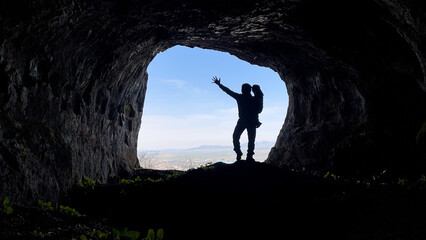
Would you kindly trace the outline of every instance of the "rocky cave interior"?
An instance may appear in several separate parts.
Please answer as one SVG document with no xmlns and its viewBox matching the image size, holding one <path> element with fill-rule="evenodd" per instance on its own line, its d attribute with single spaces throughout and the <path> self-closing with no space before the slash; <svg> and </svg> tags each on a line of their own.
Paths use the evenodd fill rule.
<svg viewBox="0 0 426 240">
<path fill-rule="evenodd" d="M 271 68 L 278 73 L 287 86 L 289 106 L 284 125 L 266 162 L 275 166 L 333 171 L 346 176 L 373 175 L 385 171 L 398 175 L 415 175 L 425 170 L 426 76 L 426 5 L 425 1 L 393 0 L 346 0 L 296 0 L 292 1 L 250 0 L 223 1 L 167 0 L 109 0 L 15 1 L 7 0 L 2 3 L 0 19 L 0 166 L 1 195 L 25 204 L 40 199 L 55 200 L 80 179 L 85 176 L 105 182 L 108 178 L 128 173 L 139 164 L 136 155 L 137 136 L 143 111 L 147 77 L 146 68 L 158 53 L 176 45 L 224 51 L 250 63 Z"/>
</svg>

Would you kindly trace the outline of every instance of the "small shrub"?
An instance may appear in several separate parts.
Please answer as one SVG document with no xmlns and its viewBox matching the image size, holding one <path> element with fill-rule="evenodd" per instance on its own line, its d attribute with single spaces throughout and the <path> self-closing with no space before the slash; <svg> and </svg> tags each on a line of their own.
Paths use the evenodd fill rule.
<svg viewBox="0 0 426 240">
<path fill-rule="evenodd" d="M 113 239 L 115 240 L 119 240 L 121 235 L 121 232 L 118 230 L 114 228 L 113 231 Z"/>
<path fill-rule="evenodd" d="M 153 229 L 150 229 L 148 230 L 146 238 L 141 239 L 144 240 L 163 240 L 164 236 L 164 231 L 162 228 L 158 229 L 156 235 Z"/>
<path fill-rule="evenodd" d="M 109 235 L 109 234 L 104 232 L 100 230 L 95 230 L 91 232 L 91 236 L 93 237 L 97 237 L 99 239 L 107 239 Z"/>
<path fill-rule="evenodd" d="M 98 181 L 92 179 L 88 177 L 84 177 L 83 180 L 79 180 L 78 182 L 78 186 L 82 188 L 88 189 L 89 188 L 93 190 L 95 187 Z"/>
<path fill-rule="evenodd" d="M 38 200 L 38 204 L 43 210 L 48 211 L 53 211 L 54 209 L 51 202 L 50 201 L 48 202 L 47 203 L 41 200 Z"/>
<path fill-rule="evenodd" d="M 157 230 L 157 240 L 163 240 L 164 236 L 164 230 L 161 228 Z"/>
<path fill-rule="evenodd" d="M 75 209 L 68 206 L 66 206 L 60 205 L 60 212 L 61 212 L 68 215 L 78 217 L 84 217 L 85 215 L 80 213 Z"/>
<path fill-rule="evenodd" d="M 140 232 L 136 231 L 129 231 L 128 228 L 124 228 L 122 231 L 116 230 L 118 229 L 113 229 L 113 238 L 114 240 L 118 240 L 123 239 L 121 238 L 135 240 L 139 238 L 140 234 Z"/>
<path fill-rule="evenodd" d="M 166 179 L 168 181 L 176 178 L 180 176 L 181 175 L 183 174 L 181 173 L 174 173 L 172 174 L 167 174 Z"/>
<path fill-rule="evenodd" d="M 155 233 L 153 229 L 149 229 L 147 235 L 148 236 L 144 239 L 147 240 L 155 240 Z"/>
<path fill-rule="evenodd" d="M 339 176 L 335 174 L 329 172 L 329 171 L 324 175 L 324 179 L 331 179 L 336 180 L 340 179 L 340 176 Z"/>
<path fill-rule="evenodd" d="M 140 235 L 140 232 L 136 231 L 129 231 L 128 228 L 125 228 L 121 231 L 114 229 L 112 230 L 112 234 L 113 240 L 117 240 L 126 239 L 135 240 L 139 239 Z M 160 229 L 158 229 L 156 233 L 153 229 L 149 229 L 145 238 L 142 237 L 141 240 L 163 240 L 164 238 L 164 231 L 161 227 Z M 96 236 L 93 232 L 91 236 Z M 110 237 L 107 233 L 106 238 Z M 97 236 L 100 238 L 102 237 Z"/>
<path fill-rule="evenodd" d="M 136 178 L 132 180 L 133 179 L 121 179 L 120 182 L 121 184 L 126 185 L 132 184 L 147 183 L 153 183 L 162 182 L 163 180 L 162 178 L 156 179 L 155 180 L 151 178 L 144 179 L 144 180 L 139 177 L 141 176 L 137 176 Z"/>
<path fill-rule="evenodd" d="M 149 178 L 145 180 L 145 182 L 156 183 L 161 182 L 164 180 L 162 178 L 154 179 L 156 180 Z"/>
<path fill-rule="evenodd" d="M 121 236 L 127 238 L 132 239 L 130 240 L 135 240 L 140 237 L 140 232 L 136 231 L 130 231 L 126 228 L 125 227 L 121 233 Z"/>
<path fill-rule="evenodd" d="M 130 179 L 121 179 L 120 183 L 124 185 L 134 184 L 136 182 L 134 180 Z"/>
<path fill-rule="evenodd" d="M 13 209 L 10 205 L 10 200 L 9 196 L 6 196 L 3 201 L 1 211 L 9 215 L 13 213 Z"/>
<path fill-rule="evenodd" d="M 399 178 L 397 184 L 403 186 L 407 184 L 408 180 L 409 179 Z"/>
<path fill-rule="evenodd" d="M 32 232 L 32 235 L 36 238 L 41 238 L 42 239 L 46 236 L 48 236 L 42 232 L 37 232 L 39 231 L 35 230 Z"/>
</svg>

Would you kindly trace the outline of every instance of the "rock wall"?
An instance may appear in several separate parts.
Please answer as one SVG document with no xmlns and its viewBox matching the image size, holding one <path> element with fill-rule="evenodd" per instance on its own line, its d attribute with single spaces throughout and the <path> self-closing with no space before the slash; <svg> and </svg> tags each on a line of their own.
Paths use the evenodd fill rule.
<svg viewBox="0 0 426 240">
<path fill-rule="evenodd" d="M 297 21 L 318 49 L 326 54 L 317 65 L 322 67 L 312 73 L 308 71 L 301 74 L 296 74 L 288 80 L 283 76 L 289 89 L 290 103 L 287 118 L 276 144 L 269 157 L 268 162 L 280 166 L 284 164 L 293 167 L 311 167 L 317 169 L 332 169 L 342 174 L 377 174 L 385 170 L 393 171 L 397 174 L 414 174 L 414 169 L 424 169 L 425 156 L 420 153 L 424 147 L 414 143 L 415 136 L 425 119 L 425 83 L 424 64 L 425 24 L 424 4 L 400 1 L 391 3 L 384 1 L 371 1 L 345 2 L 331 1 L 305 4 L 297 12 Z M 329 58 L 333 58 L 331 68 Z"/>
<path fill-rule="evenodd" d="M 147 78 L 146 68 L 157 53 L 176 45 L 194 46 L 228 52 L 250 63 L 268 67 L 276 71 L 286 83 L 290 101 L 287 117 L 267 162 L 276 166 L 304 167 L 337 171 L 346 174 L 374 174 L 384 169 L 399 170 L 408 174 L 423 164 L 422 146 L 416 143 L 416 135 L 426 120 L 425 4 L 420 1 L 386 0 L 369 1 L 305 0 L 288 1 L 240 0 L 235 1 L 155 0 L 144 1 L 82 0 L 43 1 L 5 0 L 0 11 L 0 163 L 1 197 L 8 195 L 18 202 L 27 203 L 38 199 L 55 200 L 78 180 L 85 176 L 104 181 L 113 176 L 126 173 L 138 165 L 136 155 L 136 142 L 142 114 Z"/>
<path fill-rule="evenodd" d="M 128 172 L 138 165 L 136 150 L 137 136 L 141 118 L 147 77 L 145 69 L 153 57 L 152 50 L 128 43 L 121 42 L 118 38 L 121 34 L 120 30 L 112 27 L 118 20 L 107 12 L 101 12 L 103 7 L 94 2 L 73 3 L 75 2 L 50 3 L 41 1 L 30 3 L 24 2 L 10 3 L 9 7 L 17 12 L 2 12 L 3 34 L 1 49 L 1 77 L 2 75 L 0 154 L 2 195 L 8 195 L 22 201 L 47 200 L 57 200 L 61 192 L 65 191 L 85 176 L 104 181 L 115 175 Z M 26 11 L 21 15 L 13 14 L 21 11 Z M 136 54 L 140 49 L 145 51 Z"/>
</svg>

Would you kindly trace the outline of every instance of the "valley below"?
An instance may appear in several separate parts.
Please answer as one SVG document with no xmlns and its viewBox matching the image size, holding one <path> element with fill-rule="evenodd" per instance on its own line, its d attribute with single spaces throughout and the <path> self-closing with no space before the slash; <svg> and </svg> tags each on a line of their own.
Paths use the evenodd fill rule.
<svg viewBox="0 0 426 240">
<path fill-rule="evenodd" d="M 141 167 L 146 169 L 167 170 L 181 170 L 183 171 L 199 167 L 200 166 L 218 162 L 229 163 L 235 162 L 235 153 L 232 146 L 218 145 L 204 145 L 199 147 L 184 149 L 175 149 L 153 150 L 138 150 L 138 157 Z M 266 160 L 271 149 L 274 145 L 274 142 L 263 141 L 263 142 L 256 143 L 255 156 L 256 161 L 263 162 Z M 247 142 L 242 145 L 242 150 L 247 149 Z"/>
</svg>

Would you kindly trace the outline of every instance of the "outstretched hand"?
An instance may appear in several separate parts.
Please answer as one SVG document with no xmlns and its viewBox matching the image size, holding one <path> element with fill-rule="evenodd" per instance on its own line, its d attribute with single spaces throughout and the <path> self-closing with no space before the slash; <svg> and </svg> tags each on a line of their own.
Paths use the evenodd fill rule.
<svg viewBox="0 0 426 240">
<path fill-rule="evenodd" d="M 213 79 L 213 82 L 211 83 L 220 84 L 221 79 L 216 77 L 217 76 L 213 77 L 212 81 Z"/>
</svg>

